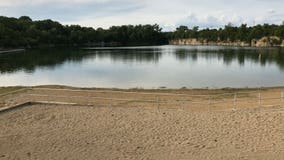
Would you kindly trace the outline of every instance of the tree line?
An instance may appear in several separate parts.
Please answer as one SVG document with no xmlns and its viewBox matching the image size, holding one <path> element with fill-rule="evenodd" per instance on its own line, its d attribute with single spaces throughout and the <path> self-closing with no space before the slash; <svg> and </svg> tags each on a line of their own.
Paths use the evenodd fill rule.
<svg viewBox="0 0 284 160">
<path fill-rule="evenodd" d="M 215 29 L 199 29 L 199 27 L 188 28 L 187 26 L 181 26 L 170 32 L 163 32 L 161 27 L 157 24 L 151 25 L 133 25 L 113 26 L 107 29 L 99 28 L 95 29 L 91 27 L 82 27 L 78 25 L 63 25 L 58 22 L 50 20 L 41 20 L 33 21 L 29 16 L 24 16 L 17 18 L 13 18 L 2 16 L 0 16 L 0 48 L 17 47 L 23 47 L 27 48 L 31 47 L 68 45 L 72 46 L 89 45 L 97 45 L 101 46 L 108 45 L 118 45 L 122 46 L 127 45 L 157 45 L 168 44 L 169 40 L 174 39 L 178 39 L 193 38 L 216 42 L 219 41 L 228 41 L 232 42 L 236 41 L 251 42 L 252 39 L 259 39 L 266 36 L 276 36 L 283 40 L 284 38 L 284 23 L 281 25 L 267 24 L 252 26 L 248 26 L 244 24 L 240 26 L 234 26 L 230 23 L 223 28 Z"/>
<path fill-rule="evenodd" d="M 133 25 L 113 26 L 108 29 L 100 28 L 96 29 L 89 27 L 82 27 L 78 25 L 63 25 L 58 22 L 50 20 L 43 20 L 33 21 L 30 17 L 24 16 L 17 18 L 12 18 L 8 17 L 0 16 L 0 47 L 28 47 L 49 46 L 72 45 L 70 46 L 87 45 L 103 45 L 107 44 L 120 45 L 158 45 L 167 43 L 167 40 L 160 27 L 156 24 L 152 25 Z"/>
<path fill-rule="evenodd" d="M 283 40 L 284 38 L 284 22 L 280 25 L 271 24 L 267 24 L 252 26 L 248 26 L 245 24 L 240 25 L 242 26 L 234 26 L 231 24 L 226 25 L 224 28 L 215 29 L 211 29 L 207 28 L 205 29 L 199 30 L 199 27 L 194 27 L 190 29 L 186 26 L 182 26 L 178 27 L 172 34 L 171 33 L 169 39 L 182 39 L 191 38 L 202 39 L 215 42 L 220 41 L 231 41 L 229 42 L 241 41 L 249 43 L 254 39 L 259 39 L 263 37 L 267 37 L 276 36 Z"/>
</svg>

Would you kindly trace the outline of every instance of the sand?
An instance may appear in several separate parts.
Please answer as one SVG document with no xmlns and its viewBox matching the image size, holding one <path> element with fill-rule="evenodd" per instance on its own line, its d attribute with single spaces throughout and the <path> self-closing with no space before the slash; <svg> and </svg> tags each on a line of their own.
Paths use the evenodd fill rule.
<svg viewBox="0 0 284 160">
<path fill-rule="evenodd" d="M 203 110 L 195 111 L 184 109 L 171 109 L 167 107 L 99 107 L 52 105 L 32 105 L 5 112 L 0 113 L 0 159 L 56 159 L 60 160 L 65 159 L 95 159 L 99 160 L 126 159 L 169 159 L 216 160 L 237 160 L 241 159 L 270 160 L 284 160 L 284 110 L 282 106 L 254 108 L 242 108 L 235 111 L 213 111 Z"/>
<path fill-rule="evenodd" d="M 20 89 L 21 92 L 19 92 L 4 96 L 0 96 L 0 108 L 12 106 L 17 104 L 31 101 L 34 102 L 42 101 L 47 102 L 53 102 L 74 103 L 87 106 L 89 105 L 107 107 L 111 106 L 114 107 L 151 107 L 149 108 L 158 107 L 163 107 L 177 109 L 188 109 L 204 111 L 205 110 L 228 110 L 246 108 L 251 107 L 284 105 L 284 88 L 262 88 L 260 93 L 258 89 L 218 89 L 214 90 L 202 89 L 183 89 L 173 90 L 169 89 L 157 90 L 147 90 L 139 89 L 121 90 L 99 89 L 91 89 L 67 88 L 63 86 L 59 86 L 61 90 L 55 89 L 56 87 L 48 86 L 43 89 L 39 86 L 24 90 L 25 88 Z M 8 88 L 4 88 L 4 91 L 12 90 Z M 261 95 L 261 101 L 259 98 L 259 92 Z"/>
</svg>

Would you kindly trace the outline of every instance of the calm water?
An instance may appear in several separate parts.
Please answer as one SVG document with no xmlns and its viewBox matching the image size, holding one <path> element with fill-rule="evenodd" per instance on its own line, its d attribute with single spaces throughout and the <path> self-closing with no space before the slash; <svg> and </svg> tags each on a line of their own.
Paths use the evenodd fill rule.
<svg viewBox="0 0 284 160">
<path fill-rule="evenodd" d="M 132 88 L 136 87 L 149 88 L 157 88 L 161 87 L 174 88 L 179 88 L 183 87 L 192 88 L 196 88 L 251 87 L 278 86 L 284 86 L 284 49 L 276 48 L 265 48 L 260 49 L 254 48 L 222 47 L 194 46 L 158 46 L 154 47 L 105 48 L 91 50 L 71 49 L 51 49 L 31 50 L 21 53 L 17 53 L 5 55 L 0 55 L 0 86 L 29 85 L 40 85 L 53 84 L 83 87 L 99 87 Z"/>
</svg>

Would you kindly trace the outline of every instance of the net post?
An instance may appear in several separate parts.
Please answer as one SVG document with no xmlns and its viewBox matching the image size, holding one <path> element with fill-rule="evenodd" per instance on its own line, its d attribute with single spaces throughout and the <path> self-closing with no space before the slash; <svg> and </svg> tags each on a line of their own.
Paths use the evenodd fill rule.
<svg viewBox="0 0 284 160">
<path fill-rule="evenodd" d="M 208 111 L 210 111 L 211 107 L 211 95 L 209 93 L 208 98 Z"/>
<path fill-rule="evenodd" d="M 259 88 L 258 93 L 258 104 L 260 108 L 261 106 L 261 90 Z"/>
<path fill-rule="evenodd" d="M 90 93 L 88 93 L 87 96 L 88 96 L 87 99 L 87 106 L 90 106 Z"/>
<path fill-rule="evenodd" d="M 237 105 L 237 91 L 234 95 L 234 109 L 238 108 L 236 107 Z"/>
<path fill-rule="evenodd" d="M 284 106 L 284 90 L 282 88 L 281 93 L 281 105 L 279 106 Z"/>
<path fill-rule="evenodd" d="M 158 104 L 158 112 L 160 112 L 160 100 L 158 95 L 156 98 L 156 100 Z"/>
</svg>

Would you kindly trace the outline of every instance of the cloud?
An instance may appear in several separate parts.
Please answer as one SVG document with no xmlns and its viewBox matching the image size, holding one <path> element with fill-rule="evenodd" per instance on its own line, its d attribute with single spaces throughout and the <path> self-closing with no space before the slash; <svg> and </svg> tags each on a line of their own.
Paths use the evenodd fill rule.
<svg viewBox="0 0 284 160">
<path fill-rule="evenodd" d="M 273 9 L 271 9 L 267 10 L 268 15 L 269 14 L 273 14 L 277 12 Z"/>
<path fill-rule="evenodd" d="M 102 3 L 118 1 L 120 0 L 1 0 L 0 5 L 1 6 L 9 7 L 10 6 L 19 6 L 26 5 L 37 6 L 49 4 L 58 5 L 64 5 L 62 4 L 69 5 L 80 5 L 85 4 L 98 3 Z"/>
<path fill-rule="evenodd" d="M 183 25 L 185 25 L 189 27 L 199 26 L 201 29 L 206 28 L 218 28 L 223 27 L 228 24 L 230 23 L 234 25 L 235 26 L 239 26 L 242 24 L 247 24 L 251 26 L 258 24 L 262 24 L 266 23 L 271 24 L 280 24 L 283 22 L 284 18 L 284 14 L 277 14 L 277 12 L 273 10 L 269 10 L 264 14 L 260 14 L 256 16 L 243 16 L 237 13 L 231 12 L 220 12 L 216 14 L 209 15 L 199 16 L 198 15 L 193 13 L 189 14 L 189 16 L 183 18 L 178 22 L 176 26 Z"/>
<path fill-rule="evenodd" d="M 104 17 L 122 14 L 126 13 L 127 14 L 140 9 L 144 6 L 140 3 L 134 3 L 129 0 L 94 0 L 96 1 L 88 0 L 44 0 L 32 1 L 26 4 L 27 0 L 20 1 L 18 0 L 13 0 L 9 1 L 0 2 L 0 14 L 8 14 L 12 16 L 16 16 L 18 17 L 22 15 L 28 15 L 36 19 L 43 19 L 47 18 L 56 19 L 62 21 L 73 21 L 82 19 L 87 18 L 91 18 Z"/>
<path fill-rule="evenodd" d="M 167 30 L 171 30 L 179 25 L 198 26 L 202 28 L 210 27 L 211 28 L 216 28 L 221 27 L 230 22 L 237 26 L 244 22 L 250 25 L 261 23 L 281 23 L 284 19 L 284 12 L 283 8 L 284 4 L 284 0 L 213 0 L 177 0 L 173 1 L 155 0 L 70 0 L 0 0 L 0 15 L 18 17 L 26 14 L 34 19 L 53 19 L 65 24 L 78 24 L 86 26 L 99 27 L 107 28 L 112 25 L 133 24 L 151 24 L 158 23 Z"/>
<path fill-rule="evenodd" d="M 201 29 L 206 28 L 218 28 L 223 27 L 228 24 L 231 23 L 234 25 L 239 25 L 247 22 L 246 21 L 246 20 L 237 14 L 235 13 L 223 13 L 216 15 L 209 15 L 199 16 L 193 13 L 190 14 L 190 15 L 180 20 L 177 24 L 178 25 L 185 25 L 190 27 L 199 26 Z"/>
</svg>

